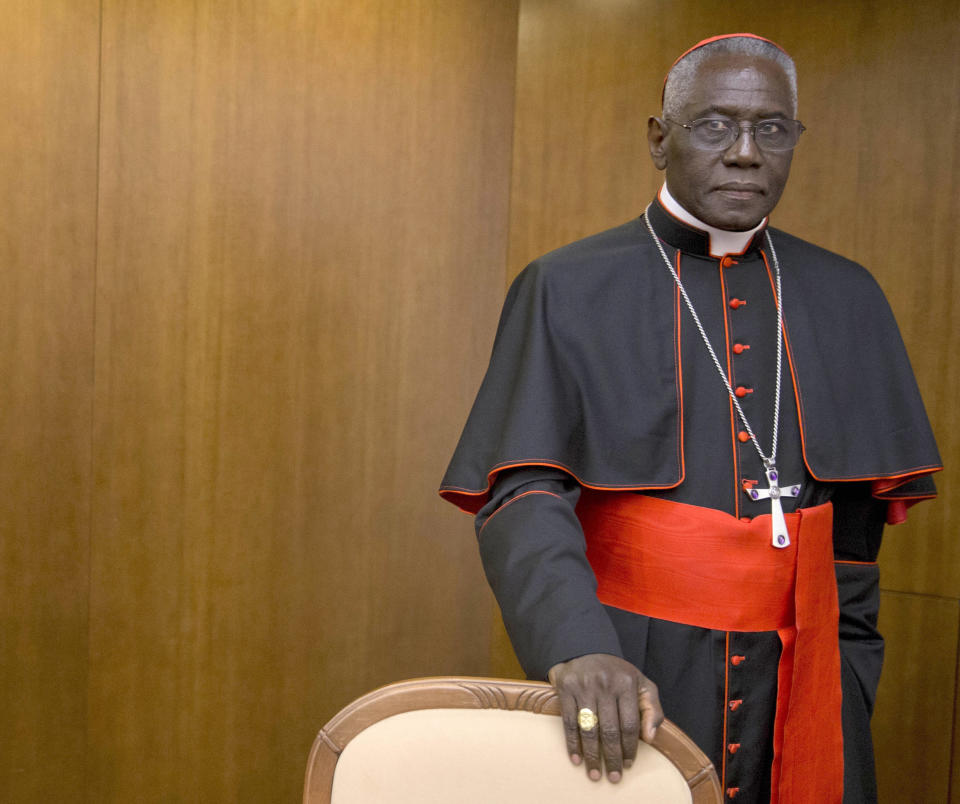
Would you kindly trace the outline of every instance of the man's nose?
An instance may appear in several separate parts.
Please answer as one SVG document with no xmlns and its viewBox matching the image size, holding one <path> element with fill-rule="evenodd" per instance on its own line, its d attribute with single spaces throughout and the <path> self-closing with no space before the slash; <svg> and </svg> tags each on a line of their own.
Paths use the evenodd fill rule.
<svg viewBox="0 0 960 804">
<path fill-rule="evenodd" d="M 759 164 L 762 160 L 762 154 L 756 143 L 751 126 L 741 126 L 737 140 L 724 152 L 724 163 L 745 167 Z"/>
</svg>

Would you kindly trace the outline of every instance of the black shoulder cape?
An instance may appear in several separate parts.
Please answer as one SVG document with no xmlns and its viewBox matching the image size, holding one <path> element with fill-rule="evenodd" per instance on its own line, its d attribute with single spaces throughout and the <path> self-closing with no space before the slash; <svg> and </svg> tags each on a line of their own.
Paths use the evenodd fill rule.
<svg viewBox="0 0 960 804">
<path fill-rule="evenodd" d="M 664 489 L 683 482 L 681 391 L 677 367 L 676 316 L 687 312 L 677 305 L 676 287 L 640 218 L 561 248 L 531 263 L 512 284 L 504 305 L 488 370 L 440 488 L 442 497 L 473 513 L 486 503 L 496 473 L 510 467 L 536 465 L 560 467 L 586 487 L 610 490 Z M 943 467 L 899 331 L 884 295 L 871 275 L 858 264 L 773 228 L 770 232 L 781 265 L 787 354 L 796 389 L 804 458 L 811 475 L 822 481 L 873 481 L 875 496 L 912 501 L 936 495 L 929 475 Z M 674 219 L 655 201 L 646 213 L 668 247 L 703 252 L 706 234 Z M 763 232 L 756 234 L 753 247 L 763 248 Z"/>
</svg>

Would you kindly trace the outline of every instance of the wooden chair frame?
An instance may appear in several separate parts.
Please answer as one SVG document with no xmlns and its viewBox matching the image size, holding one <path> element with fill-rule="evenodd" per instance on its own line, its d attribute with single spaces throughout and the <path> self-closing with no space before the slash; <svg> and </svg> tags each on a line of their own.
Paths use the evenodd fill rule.
<svg viewBox="0 0 960 804">
<path fill-rule="evenodd" d="M 466 677 L 438 677 L 408 680 L 388 685 L 362 696 L 344 708 L 321 729 L 313 744 L 308 761 L 303 798 L 304 804 L 330 804 L 335 770 L 341 753 L 353 738 L 370 726 L 388 717 L 410 711 L 428 709 L 495 709 L 527 711 L 536 714 L 557 716 L 561 714 L 559 700 L 551 685 L 542 682 Z M 676 767 L 688 784 L 694 804 L 715 804 L 722 801 L 720 784 L 712 763 L 693 741 L 669 720 L 664 720 L 652 745 Z"/>
</svg>

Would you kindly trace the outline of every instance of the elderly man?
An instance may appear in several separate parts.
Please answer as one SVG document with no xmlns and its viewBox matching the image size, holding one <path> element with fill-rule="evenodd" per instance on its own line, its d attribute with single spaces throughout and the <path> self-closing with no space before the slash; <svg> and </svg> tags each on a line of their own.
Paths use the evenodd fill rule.
<svg viewBox="0 0 960 804">
<path fill-rule="evenodd" d="M 876 800 L 869 722 L 884 649 L 876 627 L 878 592 L 877 556 L 884 524 L 902 521 L 909 504 L 936 494 L 930 477 L 941 465 L 895 322 L 879 289 L 863 267 L 768 226 L 768 216 L 780 199 L 800 136 L 794 63 L 776 44 L 750 33 L 706 39 L 679 58 L 665 80 L 662 115 L 648 120 L 649 152 L 666 181 L 641 218 L 557 250 L 526 267 L 508 294 L 487 375 L 441 488 L 441 495 L 475 515 L 482 560 L 518 656 L 530 677 L 549 678 L 560 694 L 569 755 L 595 779 L 618 780 L 636 753 L 638 737 L 650 741 L 664 713 L 688 732 L 714 761 L 727 797 L 736 801 L 856 802 Z"/>
</svg>

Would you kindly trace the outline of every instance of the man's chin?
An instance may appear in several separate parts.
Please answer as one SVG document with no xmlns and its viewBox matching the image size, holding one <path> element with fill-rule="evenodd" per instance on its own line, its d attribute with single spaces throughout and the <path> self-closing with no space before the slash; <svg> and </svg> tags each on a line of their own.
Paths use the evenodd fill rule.
<svg viewBox="0 0 960 804">
<path fill-rule="evenodd" d="M 702 218 L 705 222 L 719 229 L 729 231 L 747 231 L 756 227 L 768 213 L 764 205 L 756 204 L 724 204 L 710 210 L 710 216 Z"/>
</svg>

